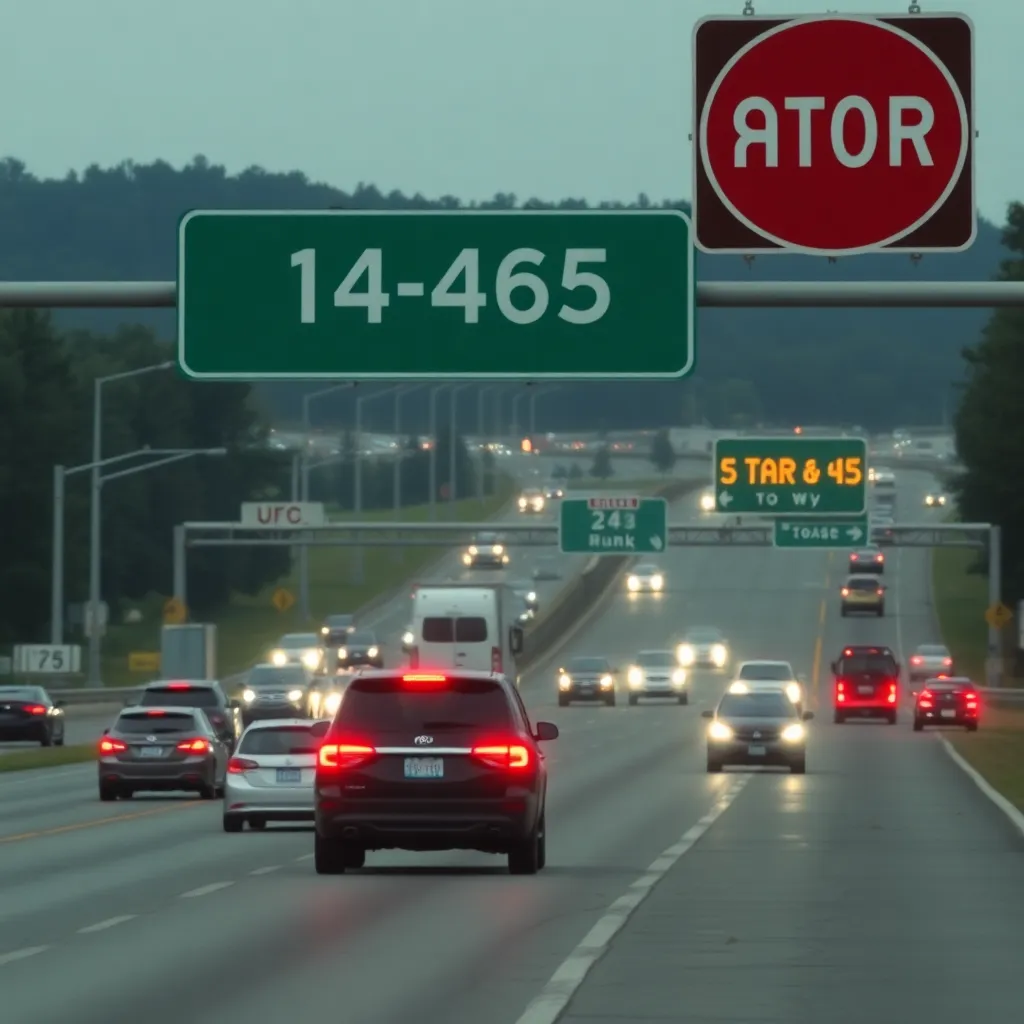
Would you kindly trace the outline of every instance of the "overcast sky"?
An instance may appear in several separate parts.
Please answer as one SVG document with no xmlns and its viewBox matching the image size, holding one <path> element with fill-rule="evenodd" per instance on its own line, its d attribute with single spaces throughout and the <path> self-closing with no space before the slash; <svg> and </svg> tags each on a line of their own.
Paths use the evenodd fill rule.
<svg viewBox="0 0 1024 1024">
<path fill-rule="evenodd" d="M 743 0 L 712 5 L 680 0 L 175 0 L 36 0 L 5 5 L 0 54 L 0 153 L 18 157 L 38 176 L 62 176 L 71 168 L 162 158 L 178 166 L 200 153 L 235 172 L 255 163 L 273 171 L 300 170 L 312 178 L 349 190 L 361 180 L 388 189 L 481 200 L 501 191 L 553 200 L 570 196 L 588 199 L 690 198 L 690 41 L 693 24 L 703 14 L 740 14 Z M 1008 201 L 1024 198 L 1024 5 L 1017 0 L 961 0 L 956 6 L 976 22 L 977 201 L 984 216 L 1002 224 Z M 814 12 L 825 5 L 788 0 L 777 8 L 758 5 L 758 14 Z M 879 6 L 867 0 L 850 0 L 844 13 L 877 13 Z"/>
</svg>

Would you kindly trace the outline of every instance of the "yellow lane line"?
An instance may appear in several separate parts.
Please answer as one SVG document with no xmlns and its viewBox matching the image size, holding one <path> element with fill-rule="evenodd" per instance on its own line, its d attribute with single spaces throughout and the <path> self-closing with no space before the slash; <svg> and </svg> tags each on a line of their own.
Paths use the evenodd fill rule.
<svg viewBox="0 0 1024 1024">
<path fill-rule="evenodd" d="M 165 814 L 201 805 L 205 801 L 193 800 L 178 804 L 112 816 L 91 821 L 75 823 L 46 829 L 21 833 L 0 837 L 0 845 L 77 831 L 120 822 L 136 820 L 148 817 Z"/>
</svg>

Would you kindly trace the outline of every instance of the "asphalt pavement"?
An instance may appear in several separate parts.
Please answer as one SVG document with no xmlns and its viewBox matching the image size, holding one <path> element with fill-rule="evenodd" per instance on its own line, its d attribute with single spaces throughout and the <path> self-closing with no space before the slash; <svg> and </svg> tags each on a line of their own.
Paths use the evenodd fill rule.
<svg viewBox="0 0 1024 1024">
<path fill-rule="evenodd" d="M 502 858 L 471 854 L 370 853 L 365 870 L 334 878 L 314 875 L 310 830 L 281 827 L 229 836 L 220 831 L 220 804 L 145 797 L 111 807 L 97 802 L 94 766 L 17 774 L 0 783 L 0 982 L 4 1018 L 24 1024 L 123 1022 L 218 1024 L 229 1016 L 255 1024 L 327 1017 L 366 1024 L 478 1024 L 543 1024 L 563 1010 L 573 1024 L 664 1019 L 704 1022 L 958 1021 L 1010 1019 L 1017 1009 L 1019 951 L 1024 934 L 1023 842 L 930 736 L 912 733 L 905 715 L 898 726 L 813 722 L 807 774 L 705 772 L 701 708 L 713 706 L 728 674 L 694 673 L 692 704 L 557 708 L 554 680 L 559 662 L 575 654 L 607 654 L 623 666 L 637 649 L 671 645 L 689 625 L 716 625 L 728 634 L 734 658 L 789 658 L 819 696 L 828 697 L 828 663 L 845 642 L 880 642 L 904 648 L 936 637 L 927 596 L 926 551 L 892 552 L 887 573 L 891 604 L 885 620 L 838 618 L 838 591 L 844 554 L 723 548 L 670 550 L 661 558 L 669 590 L 658 598 L 617 593 L 577 628 L 557 657 L 524 677 L 523 693 L 534 719 L 555 721 L 563 733 L 549 751 L 548 867 L 536 877 L 509 876 Z M 906 505 L 926 479 L 905 473 L 899 499 Z M 900 508 L 900 519 L 926 519 L 924 510 Z"/>
</svg>

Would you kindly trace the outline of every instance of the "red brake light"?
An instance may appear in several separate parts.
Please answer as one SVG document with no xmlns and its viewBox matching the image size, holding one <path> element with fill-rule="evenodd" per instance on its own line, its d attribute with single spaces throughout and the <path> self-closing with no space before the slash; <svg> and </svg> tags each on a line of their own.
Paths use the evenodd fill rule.
<svg viewBox="0 0 1024 1024">
<path fill-rule="evenodd" d="M 30 714 L 37 715 L 41 715 L 46 714 L 47 710 L 46 706 L 38 705 L 32 705 L 26 709 Z"/>
<path fill-rule="evenodd" d="M 375 755 L 376 751 L 374 747 L 369 745 L 353 743 L 325 743 L 318 749 L 317 765 L 318 769 L 344 770 L 356 767 L 367 762 Z"/>
<path fill-rule="evenodd" d="M 502 673 L 502 660 L 501 649 L 498 647 L 492 647 L 491 657 L 491 664 L 492 672 L 497 673 Z"/>
<path fill-rule="evenodd" d="M 850 592 L 848 587 L 843 587 L 841 590 L 841 596 L 845 597 L 850 595 L 849 594 Z"/>
<path fill-rule="evenodd" d="M 943 664 L 946 666 L 951 666 L 952 664 L 952 659 L 949 657 L 947 657 L 943 659 Z"/>
<path fill-rule="evenodd" d="M 127 750 L 127 745 L 119 740 L 107 738 L 102 738 L 99 744 L 99 749 L 101 754 L 105 754 L 118 753 Z"/>
<path fill-rule="evenodd" d="M 882 588 L 878 588 L 876 592 L 878 596 L 882 596 L 883 594 L 883 590 Z"/>
<path fill-rule="evenodd" d="M 411 683 L 432 682 L 446 682 L 446 676 L 442 674 L 406 674 L 402 676 L 403 682 Z"/>
<path fill-rule="evenodd" d="M 875 561 L 880 563 L 885 561 L 884 560 L 884 554 L 879 553 L 881 554 L 876 555 Z"/>
<path fill-rule="evenodd" d="M 192 689 L 192 686 L 188 683 L 170 683 L 167 688 L 172 691 L 187 691 Z"/>
<path fill-rule="evenodd" d="M 532 764 L 531 752 L 528 747 L 521 743 L 499 743 L 477 745 L 472 748 L 472 755 L 482 761 L 494 767 L 509 769 L 522 769 L 529 768 Z"/>
<path fill-rule="evenodd" d="M 210 750 L 210 745 L 207 740 L 200 738 L 182 741 L 178 744 L 176 749 L 180 751 L 194 753 L 202 753 Z"/>
<path fill-rule="evenodd" d="M 889 703 L 895 703 L 897 698 L 897 685 L 894 681 L 889 683 L 889 693 L 887 699 Z"/>
<path fill-rule="evenodd" d="M 853 652 L 852 649 L 848 648 L 844 650 L 843 655 L 846 657 L 852 656 Z"/>
<path fill-rule="evenodd" d="M 921 656 L 914 656 L 910 659 L 912 664 L 921 664 L 923 660 Z"/>
<path fill-rule="evenodd" d="M 152 717 L 164 716 L 166 712 L 162 710 L 147 710 L 147 716 Z"/>
<path fill-rule="evenodd" d="M 238 757 L 232 757 L 229 761 L 227 768 L 228 773 L 235 774 L 240 774 L 259 767 L 257 762 L 249 759 Z"/>
</svg>

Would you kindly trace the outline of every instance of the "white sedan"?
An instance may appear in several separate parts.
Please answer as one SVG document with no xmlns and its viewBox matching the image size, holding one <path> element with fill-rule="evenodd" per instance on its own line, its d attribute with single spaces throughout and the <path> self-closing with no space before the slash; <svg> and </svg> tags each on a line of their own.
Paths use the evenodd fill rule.
<svg viewBox="0 0 1024 1024">
<path fill-rule="evenodd" d="M 658 567 L 652 564 L 642 564 L 636 566 L 627 578 L 627 586 L 629 591 L 634 594 L 642 592 L 659 593 L 663 591 L 665 584 L 664 574 Z"/>
<path fill-rule="evenodd" d="M 732 686 L 736 688 L 734 692 L 746 692 L 760 688 L 783 689 L 793 704 L 802 707 L 804 700 L 804 695 L 802 683 L 789 662 L 784 661 L 754 660 L 742 662 L 737 668 Z"/>
</svg>

